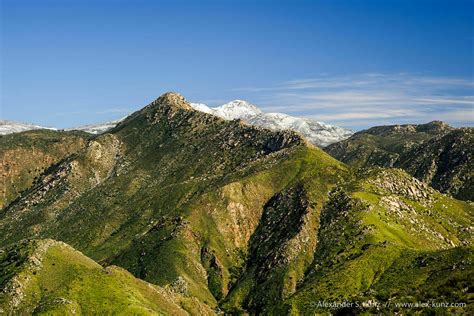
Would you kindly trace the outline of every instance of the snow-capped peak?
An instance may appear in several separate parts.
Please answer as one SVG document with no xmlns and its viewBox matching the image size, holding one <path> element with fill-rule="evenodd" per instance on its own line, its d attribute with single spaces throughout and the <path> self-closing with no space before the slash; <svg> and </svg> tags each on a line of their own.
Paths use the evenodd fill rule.
<svg viewBox="0 0 474 316">
<path fill-rule="evenodd" d="M 353 133 L 353 131 L 335 126 L 329 125 L 310 118 L 301 118 L 295 117 L 282 113 L 264 113 L 254 105 L 246 101 L 240 100 L 235 100 L 223 105 L 213 108 L 201 103 L 191 103 L 192 107 L 199 111 L 215 115 L 228 120 L 237 119 L 241 119 L 252 125 L 260 126 L 275 130 L 291 129 L 300 133 L 308 139 L 311 143 L 321 146 L 326 146 L 330 144 L 350 137 Z"/>
<path fill-rule="evenodd" d="M 254 105 L 246 101 L 240 100 L 235 100 L 220 106 L 213 109 L 217 115 L 225 119 L 231 120 L 234 119 L 247 119 L 264 113 Z"/>
</svg>

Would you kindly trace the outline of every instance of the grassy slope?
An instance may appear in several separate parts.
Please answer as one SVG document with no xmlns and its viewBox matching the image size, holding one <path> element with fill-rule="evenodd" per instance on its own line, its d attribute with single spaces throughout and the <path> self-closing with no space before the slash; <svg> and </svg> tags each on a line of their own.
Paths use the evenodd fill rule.
<svg viewBox="0 0 474 316">
<path fill-rule="evenodd" d="M 82 149 L 85 145 L 90 135 L 80 132 L 63 132 L 47 130 L 34 130 L 8 135 L 0 136 L 0 182 L 2 186 L 0 190 L 0 208 L 5 207 L 19 196 L 21 192 L 27 189 L 32 185 L 34 180 L 47 170 L 51 166 L 57 163 L 68 156 Z"/>
<path fill-rule="evenodd" d="M 455 200 L 428 189 L 429 194 L 422 195 L 424 185 L 399 170 L 376 169 L 364 174 L 357 175 L 358 180 L 348 183 L 343 190 L 335 191 L 321 216 L 321 228 L 319 232 L 319 242 L 313 266 L 295 295 L 288 299 L 277 311 L 296 314 L 304 314 L 327 310 L 317 306 L 318 301 L 357 301 L 362 302 L 370 300 L 400 302 L 425 301 L 431 298 L 440 301 L 465 302 L 469 300 L 469 294 L 464 292 L 473 271 L 472 261 L 472 232 L 465 227 L 472 227 L 473 217 L 473 208 L 469 204 Z M 414 187 L 413 194 L 406 188 Z M 408 285 L 406 292 L 400 289 Z M 358 309 L 366 312 L 371 310 L 365 309 Z"/>
<path fill-rule="evenodd" d="M 7 289 L 0 298 L 0 306 L 6 313 L 49 315 L 80 314 L 97 314 L 147 315 L 158 314 L 187 315 L 186 311 L 179 305 L 189 299 L 183 298 L 170 291 L 158 287 L 137 279 L 123 269 L 113 266 L 103 268 L 92 260 L 65 244 L 51 240 L 34 240 L 22 242 L 4 249 L 0 257 L 0 263 L 2 267 L 1 280 L 2 286 Z M 213 312 L 192 301 L 197 314 L 199 310 L 204 314 Z M 18 261 L 23 264 L 17 265 Z"/>
</svg>

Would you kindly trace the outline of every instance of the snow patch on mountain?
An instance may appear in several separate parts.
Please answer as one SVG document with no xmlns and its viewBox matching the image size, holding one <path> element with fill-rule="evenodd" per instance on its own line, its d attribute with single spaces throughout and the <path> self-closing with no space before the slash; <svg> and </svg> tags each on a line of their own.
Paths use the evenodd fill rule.
<svg viewBox="0 0 474 316">
<path fill-rule="evenodd" d="M 194 109 L 199 111 L 202 112 L 210 114 L 214 114 L 215 116 L 215 110 L 214 110 L 210 108 L 205 104 L 201 103 L 191 103 L 191 105 Z"/>
<path fill-rule="evenodd" d="M 63 130 L 67 131 L 78 130 L 86 132 L 92 134 L 100 134 L 105 132 L 116 126 L 116 125 L 125 118 L 121 118 L 121 119 L 113 121 L 103 123 L 99 124 L 95 124 L 85 125 L 73 128 L 63 129 L 52 128 L 31 124 L 12 121 L 6 120 L 0 120 L 0 135 L 4 135 L 26 131 L 33 130 L 43 129 L 54 130 Z"/>
<path fill-rule="evenodd" d="M 31 130 L 42 129 L 57 130 L 54 128 L 49 128 L 31 124 L 12 121 L 6 120 L 0 120 L 0 135 L 4 135 L 21 132 Z"/>
<path fill-rule="evenodd" d="M 103 123 L 99 124 L 92 124 L 80 126 L 75 128 L 67 129 L 68 130 L 79 130 L 92 134 L 100 134 L 105 132 L 113 128 L 119 123 L 127 117 L 123 117 L 123 118 L 116 120 Z"/>
<path fill-rule="evenodd" d="M 281 130 L 290 129 L 300 133 L 308 139 L 313 144 L 324 147 L 328 145 L 345 139 L 351 136 L 354 132 L 351 130 L 331 125 L 309 118 L 303 118 L 295 117 L 282 113 L 264 113 L 254 105 L 242 100 L 236 100 L 217 107 L 211 108 L 204 104 L 200 103 L 191 103 L 192 107 L 199 111 L 215 115 L 228 120 L 237 119 L 241 119 L 252 125 L 259 126 L 275 130 Z"/>
<path fill-rule="evenodd" d="M 215 108 L 212 108 L 214 114 L 227 120 L 240 119 L 246 120 L 263 114 L 263 112 L 254 105 L 242 100 L 235 100 Z"/>
</svg>

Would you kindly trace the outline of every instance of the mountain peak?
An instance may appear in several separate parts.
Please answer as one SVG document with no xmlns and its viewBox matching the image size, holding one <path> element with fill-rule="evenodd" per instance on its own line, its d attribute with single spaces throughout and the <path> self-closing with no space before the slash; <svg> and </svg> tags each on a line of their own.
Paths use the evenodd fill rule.
<svg viewBox="0 0 474 316">
<path fill-rule="evenodd" d="M 244 100 L 236 99 L 225 104 L 223 105 L 230 106 L 240 106 L 251 107 L 255 107 L 256 109 L 256 106 L 255 106 L 249 102 Z"/>
<path fill-rule="evenodd" d="M 229 120 L 236 119 L 247 119 L 254 116 L 262 114 L 262 111 L 252 104 L 246 101 L 242 100 L 234 100 L 216 108 L 215 109 L 217 115 Z"/>
<path fill-rule="evenodd" d="M 442 121 L 437 120 L 424 124 L 418 125 L 418 128 L 416 128 L 420 131 L 431 132 L 438 132 L 450 130 L 453 128 L 446 123 Z"/>
<path fill-rule="evenodd" d="M 454 129 L 446 123 L 441 121 L 432 121 L 424 124 L 419 124 L 385 125 L 372 127 L 366 130 L 360 131 L 356 133 L 357 135 L 366 134 L 366 133 L 379 136 L 400 135 L 412 135 L 417 133 L 422 132 L 429 134 L 445 133 L 450 131 Z"/>
<path fill-rule="evenodd" d="M 190 105 L 182 95 L 178 93 L 174 92 L 169 92 L 162 94 L 160 97 L 155 100 L 150 104 L 151 106 L 162 105 L 173 107 L 183 108 L 184 109 L 191 110 L 192 108 Z"/>
</svg>

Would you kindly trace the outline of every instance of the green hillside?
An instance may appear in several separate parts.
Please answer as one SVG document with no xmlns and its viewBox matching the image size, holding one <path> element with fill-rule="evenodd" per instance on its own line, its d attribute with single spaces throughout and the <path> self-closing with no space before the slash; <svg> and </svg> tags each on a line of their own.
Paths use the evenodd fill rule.
<svg viewBox="0 0 474 316">
<path fill-rule="evenodd" d="M 161 288 L 138 279 L 122 268 L 111 266 L 104 268 L 89 258 L 64 243 L 51 240 L 26 240 L 3 249 L 0 253 L 0 283 L 4 291 L 0 292 L 0 305 L 4 314 L 25 315 L 29 314 L 42 315 L 104 314 L 135 315 L 165 314 L 170 315 L 188 315 L 188 311 L 194 314 L 210 315 L 214 313 L 211 310 L 194 299 L 183 297 L 175 293 L 173 287 Z"/>
</svg>

